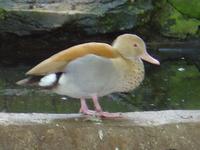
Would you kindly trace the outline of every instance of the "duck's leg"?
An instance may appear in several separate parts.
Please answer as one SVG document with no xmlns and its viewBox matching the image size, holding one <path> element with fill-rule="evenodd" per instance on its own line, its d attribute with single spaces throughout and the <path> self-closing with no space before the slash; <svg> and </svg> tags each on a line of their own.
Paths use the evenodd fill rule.
<svg viewBox="0 0 200 150">
<path fill-rule="evenodd" d="M 99 103 L 98 98 L 96 95 L 93 95 L 92 98 L 96 112 L 103 112 L 103 111 Z"/>
<path fill-rule="evenodd" d="M 81 105 L 81 107 L 79 112 L 84 114 L 87 115 L 94 115 L 96 112 L 88 109 L 88 107 L 84 98 L 82 98 L 80 99 Z"/>
<path fill-rule="evenodd" d="M 122 117 L 120 113 L 114 113 L 104 112 L 101 107 L 99 103 L 98 98 L 96 95 L 93 95 L 92 98 L 96 112 L 99 113 L 97 115 L 101 117 L 110 118 L 115 118 Z"/>
</svg>

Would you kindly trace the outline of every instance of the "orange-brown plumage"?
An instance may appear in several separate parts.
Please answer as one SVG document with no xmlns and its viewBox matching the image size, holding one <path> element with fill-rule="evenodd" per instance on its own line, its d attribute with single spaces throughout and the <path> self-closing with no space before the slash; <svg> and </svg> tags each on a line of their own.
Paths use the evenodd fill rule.
<svg viewBox="0 0 200 150">
<path fill-rule="evenodd" d="M 85 56 L 85 55 L 89 54 L 93 54 L 104 57 L 109 58 L 114 58 L 118 56 L 119 55 L 115 49 L 111 46 L 107 44 L 103 43 L 90 42 L 92 43 L 79 44 L 81 45 L 74 46 L 60 52 L 43 61 L 33 68 L 26 73 L 28 75 L 44 75 L 56 72 L 62 72 L 63 70 L 69 62 L 79 57 Z"/>
</svg>

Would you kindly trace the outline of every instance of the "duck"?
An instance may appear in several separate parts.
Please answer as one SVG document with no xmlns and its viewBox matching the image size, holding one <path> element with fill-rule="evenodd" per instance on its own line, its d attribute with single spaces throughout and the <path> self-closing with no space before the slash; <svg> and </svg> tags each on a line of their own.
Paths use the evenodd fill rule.
<svg viewBox="0 0 200 150">
<path fill-rule="evenodd" d="M 97 116 L 110 118 L 115 117 L 120 117 L 122 113 L 112 113 L 103 111 L 103 110 L 99 102 L 99 98 L 106 95 L 113 93 L 120 92 L 128 92 L 135 89 L 140 85 L 144 78 L 145 72 L 144 67 L 143 60 L 156 65 L 160 65 L 160 62 L 154 58 L 147 52 L 145 43 L 142 38 L 134 34 L 130 34 L 126 33 L 118 36 L 112 44 L 103 43 L 97 42 L 90 42 L 77 45 L 71 47 L 61 51 L 41 62 L 26 73 L 27 78 L 21 80 L 16 83 L 19 85 L 35 85 L 49 90 L 60 95 L 65 95 L 74 98 L 80 99 L 80 108 L 79 112 L 85 115 L 93 115 Z M 92 99 L 94 106 L 94 110 L 89 110 L 86 99 Z"/>
</svg>

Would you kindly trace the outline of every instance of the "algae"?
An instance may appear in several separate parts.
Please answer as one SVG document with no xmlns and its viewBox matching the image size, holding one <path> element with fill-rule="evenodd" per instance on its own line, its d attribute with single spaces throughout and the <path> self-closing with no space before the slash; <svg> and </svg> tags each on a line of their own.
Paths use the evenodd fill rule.
<svg viewBox="0 0 200 150">
<path fill-rule="evenodd" d="M 176 10 L 172 8 L 172 12 L 169 17 L 167 21 L 166 20 L 166 24 L 170 25 L 169 26 L 169 31 L 168 35 L 169 35 L 181 38 L 185 38 L 189 35 L 197 36 L 196 35 L 197 31 L 199 30 L 198 28 L 200 24 L 200 21 L 196 19 L 186 17 L 181 14 Z M 171 25 L 171 22 L 175 22 L 173 23 Z"/>
<path fill-rule="evenodd" d="M 196 18 L 200 19 L 200 4 L 199 0 L 189 0 L 191 1 L 185 0 L 168 0 L 169 3 L 182 14 L 186 15 L 192 18 Z"/>
<path fill-rule="evenodd" d="M 133 3 L 129 1 L 125 3 L 117 8 L 111 10 L 106 13 L 105 14 L 105 15 L 101 17 L 96 21 L 96 25 L 99 30 L 103 31 L 103 33 L 111 32 L 116 31 L 131 29 L 137 26 L 139 26 L 143 25 L 149 21 L 150 19 L 150 14 L 149 12 L 153 9 L 152 5 L 150 1 L 137 1 Z"/>
<path fill-rule="evenodd" d="M 199 19 L 191 18 L 188 16 L 183 14 L 177 10 L 169 3 L 166 2 L 168 1 L 163 1 L 163 3 L 159 5 L 160 9 L 157 13 L 159 12 L 159 15 L 156 16 L 157 24 L 159 24 L 160 28 L 161 28 L 160 31 L 164 36 L 173 37 L 177 38 L 184 39 L 188 37 L 199 37 L 199 33 L 198 35 L 200 23 Z"/>
</svg>

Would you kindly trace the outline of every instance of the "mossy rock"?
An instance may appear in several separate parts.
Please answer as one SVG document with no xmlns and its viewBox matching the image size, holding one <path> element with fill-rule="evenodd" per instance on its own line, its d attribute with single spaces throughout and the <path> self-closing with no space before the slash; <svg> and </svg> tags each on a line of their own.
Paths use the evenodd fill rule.
<svg viewBox="0 0 200 150">
<path fill-rule="evenodd" d="M 162 8 L 157 16 L 157 22 L 155 23 L 159 24 L 160 28 L 161 28 L 160 31 L 164 36 L 173 37 L 177 38 L 184 39 L 188 37 L 199 37 L 199 32 L 200 20 L 193 18 L 191 18 L 187 15 L 182 14 L 181 12 L 177 10 L 169 3 L 166 2 L 161 6 Z"/>
<path fill-rule="evenodd" d="M 100 8 L 92 11 L 96 13 L 92 16 L 90 15 L 79 21 L 79 26 L 83 28 L 84 31 L 88 34 L 95 34 L 100 33 L 102 34 L 127 30 L 129 30 L 137 26 L 140 26 L 146 23 L 150 20 L 150 15 L 153 8 L 151 1 L 148 1 L 141 0 L 133 2 L 129 1 L 128 1 L 122 4 L 103 13 L 99 13 Z"/>
<path fill-rule="evenodd" d="M 183 14 L 188 16 L 192 18 L 196 18 L 200 19 L 200 1 L 198 0 L 169 0 L 168 2 L 176 9 Z"/>
<path fill-rule="evenodd" d="M 144 17 L 139 17 L 142 15 L 146 16 L 150 16 L 148 12 L 152 10 L 153 8 L 150 0 L 146 1 L 144 0 L 132 1 L 128 0 L 116 1 L 112 0 L 100 1 L 91 1 L 85 0 L 83 1 L 79 0 L 71 2 L 55 1 L 53 6 L 50 0 L 47 0 L 43 2 L 39 1 L 30 2 L 24 1 L 18 3 L 14 1 L 8 0 L 0 0 L 0 7 L 4 8 L 8 12 L 7 19 L 0 22 L 0 33 L 13 33 L 20 36 L 29 35 L 36 33 L 44 32 L 48 32 L 60 28 L 69 28 L 68 25 L 70 25 L 71 31 L 76 31 L 78 30 L 87 34 L 88 35 L 100 34 L 105 33 L 115 32 L 120 30 L 124 30 L 131 29 L 137 25 L 142 24 L 148 20 Z M 144 18 L 146 19 L 139 19 Z"/>
</svg>

